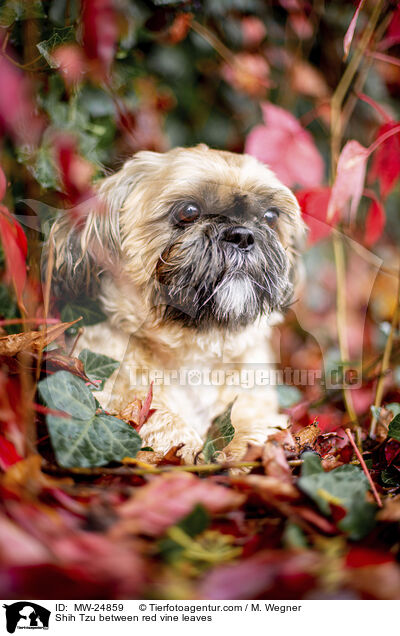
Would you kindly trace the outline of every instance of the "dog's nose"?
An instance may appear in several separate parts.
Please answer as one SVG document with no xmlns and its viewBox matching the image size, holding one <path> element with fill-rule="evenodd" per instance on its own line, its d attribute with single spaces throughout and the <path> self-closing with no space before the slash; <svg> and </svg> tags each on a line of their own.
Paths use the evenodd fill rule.
<svg viewBox="0 0 400 636">
<path fill-rule="evenodd" d="M 254 245 L 254 236 L 253 232 L 249 228 L 239 226 L 235 227 L 229 228 L 223 231 L 221 235 L 221 240 L 227 242 L 232 243 L 240 249 L 244 251 L 249 251 Z"/>
</svg>

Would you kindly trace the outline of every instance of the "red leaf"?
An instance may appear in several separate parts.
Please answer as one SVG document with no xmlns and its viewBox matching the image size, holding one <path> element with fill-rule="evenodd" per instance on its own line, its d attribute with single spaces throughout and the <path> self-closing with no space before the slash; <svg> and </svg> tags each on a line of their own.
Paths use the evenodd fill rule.
<svg viewBox="0 0 400 636">
<path fill-rule="evenodd" d="M 0 201 L 2 200 L 5 194 L 7 184 L 5 175 L 3 171 L 0 166 Z"/>
<path fill-rule="evenodd" d="M 355 546 L 351 548 L 346 557 L 346 566 L 350 568 L 355 568 L 372 566 L 394 561 L 394 556 L 387 552 L 382 552 L 368 548 Z"/>
<path fill-rule="evenodd" d="M 22 294 L 26 280 L 26 269 L 27 239 L 20 225 L 10 213 L 5 206 L 0 205 L 0 235 L 6 262 L 6 276 L 14 285 L 17 297 L 20 303 L 22 302 Z"/>
<path fill-rule="evenodd" d="M 313 244 L 329 235 L 335 222 L 336 216 L 328 223 L 327 216 L 328 205 L 331 195 L 331 187 L 319 187 L 314 189 L 301 190 L 295 193 L 302 211 L 303 217 L 310 231 L 308 238 L 310 244 Z"/>
<path fill-rule="evenodd" d="M 364 240 L 366 245 L 369 246 L 373 245 L 381 236 L 385 226 L 386 218 L 384 209 L 380 202 L 374 196 L 367 214 L 365 224 L 365 233 Z"/>
<path fill-rule="evenodd" d="M 77 44 L 63 44 L 55 49 L 52 53 L 51 56 L 58 68 L 67 86 L 72 86 L 83 78 L 85 71 L 85 58 L 82 50 Z"/>
<path fill-rule="evenodd" d="M 380 190 L 383 198 L 386 198 L 393 188 L 400 175 L 400 133 L 393 135 L 380 144 L 374 152 L 368 180 L 370 184 L 377 179 L 380 186 Z M 392 121 L 384 124 L 378 129 L 376 139 L 389 132 L 394 128 L 400 124 Z"/>
<path fill-rule="evenodd" d="M 270 103 L 264 103 L 262 106 L 264 125 L 259 125 L 253 128 L 246 140 L 245 151 L 268 165 L 288 187 L 299 185 L 309 188 L 320 185 L 324 175 L 324 163 L 310 133 L 302 127 L 291 113 Z"/>
<path fill-rule="evenodd" d="M 220 513 L 240 506 L 244 499 L 243 495 L 206 480 L 200 479 L 191 474 L 181 472 L 173 474 L 166 473 L 146 485 L 120 506 L 118 510 L 122 518 L 131 520 L 130 527 L 145 535 L 156 536 L 162 534 L 169 526 L 174 524 L 191 512 L 196 504 L 202 504 L 210 513 Z"/>
<path fill-rule="evenodd" d="M 22 458 L 17 452 L 13 444 L 2 435 L 0 435 L 0 467 L 5 471 L 11 466 L 22 459 Z"/>
<path fill-rule="evenodd" d="M 259 45 L 265 37 L 266 33 L 266 28 L 264 24 L 258 17 L 254 16 L 245 16 L 241 21 L 241 31 L 243 42 L 244 47 L 255 47 Z"/>
<path fill-rule="evenodd" d="M 357 21 L 360 11 L 363 5 L 365 0 L 360 0 L 349 26 L 346 32 L 344 39 L 344 59 L 346 59 L 349 53 L 354 34 Z"/>
<path fill-rule="evenodd" d="M 350 140 L 343 148 L 338 161 L 336 178 L 332 188 L 331 198 L 329 203 L 327 216 L 328 220 L 332 220 L 337 212 L 343 220 L 345 212 L 349 211 L 350 216 L 349 220 L 354 218 L 363 192 L 367 160 L 369 151 L 354 140 Z"/>
<path fill-rule="evenodd" d="M 112 0 L 83 0 L 82 7 L 83 39 L 83 46 L 88 59 L 95 63 L 95 70 L 98 70 L 101 75 L 108 75 L 114 57 L 115 47 L 117 36 L 117 23 Z"/>
<path fill-rule="evenodd" d="M 147 395 L 140 410 L 139 417 L 139 424 L 137 430 L 139 430 L 152 414 L 155 410 L 150 408 L 153 396 L 153 382 L 151 382 L 149 390 Z"/>
<path fill-rule="evenodd" d="M 36 113 L 36 109 L 32 94 L 31 86 L 26 76 L 22 75 L 12 64 L 7 61 L 5 57 L 0 55 L 0 86 L 8 88 L 0 91 L 0 130 L 5 129 L 14 139 L 23 144 L 34 143 L 38 140 L 42 127 L 42 121 Z"/>
<path fill-rule="evenodd" d="M 222 64 L 221 72 L 226 82 L 231 84 L 236 90 L 244 92 L 254 97 L 258 96 L 261 97 L 265 96 L 266 88 L 270 86 L 269 75 L 270 69 L 268 63 L 262 55 L 243 51 L 234 55 L 233 62 Z"/>
<path fill-rule="evenodd" d="M 55 141 L 56 160 L 59 167 L 61 180 L 68 199 L 74 206 L 80 203 L 95 195 L 91 185 L 91 178 L 93 174 L 93 169 L 92 165 L 78 154 L 76 141 L 72 136 L 66 135 L 59 135 Z"/>
</svg>

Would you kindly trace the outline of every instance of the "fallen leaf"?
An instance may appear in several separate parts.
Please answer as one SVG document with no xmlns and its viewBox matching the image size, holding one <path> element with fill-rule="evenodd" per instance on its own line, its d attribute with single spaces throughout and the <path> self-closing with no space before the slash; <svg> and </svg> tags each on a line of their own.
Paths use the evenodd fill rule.
<svg viewBox="0 0 400 636">
<path fill-rule="evenodd" d="M 43 331 L 32 331 L 0 337 L 0 355 L 9 356 L 13 356 L 25 350 L 41 351 L 49 344 L 55 340 L 67 330 L 72 325 L 76 323 L 79 319 L 70 322 L 57 324 L 50 327 L 46 327 Z"/>
<path fill-rule="evenodd" d="M 79 355 L 79 359 L 83 364 L 85 373 L 91 381 L 98 381 L 97 388 L 98 390 L 102 390 L 105 382 L 120 365 L 120 362 L 108 356 L 92 352 L 87 349 L 83 349 Z"/>
<path fill-rule="evenodd" d="M 214 419 L 208 431 L 205 443 L 202 450 L 205 463 L 208 463 L 214 459 L 216 454 L 224 449 L 233 439 L 235 431 L 231 421 L 231 413 L 234 402 L 233 402 L 228 405 L 225 411 Z"/>
<path fill-rule="evenodd" d="M 208 480 L 203 480 L 189 473 L 181 472 L 172 474 L 167 473 L 157 477 L 148 484 L 140 489 L 129 499 L 117 508 L 122 518 L 134 522 L 131 526 L 135 531 L 152 536 L 160 535 L 171 525 L 175 524 L 192 511 L 195 505 L 200 504 L 211 514 L 215 514 L 234 509 L 241 505 L 244 500 L 244 496 L 213 483 Z"/>
<path fill-rule="evenodd" d="M 120 461 L 126 457 L 134 457 L 142 445 L 141 439 L 135 430 L 125 422 L 104 413 L 96 414 L 97 406 L 95 399 L 91 391 L 81 379 L 65 371 L 59 371 L 53 375 L 46 378 L 38 384 L 38 390 L 43 400 L 52 408 L 67 413 L 71 418 L 60 417 L 48 414 L 46 418 L 52 444 L 58 462 L 61 466 L 70 467 L 86 467 L 101 466 L 113 461 Z"/>
<path fill-rule="evenodd" d="M 156 410 L 150 408 L 153 396 L 152 386 L 153 388 L 153 382 L 151 382 L 147 395 L 143 403 L 139 398 L 135 398 L 120 411 L 115 415 L 132 426 L 139 432 L 143 425 Z"/>
<path fill-rule="evenodd" d="M 16 463 L 6 472 L 1 481 L 3 486 L 14 491 L 16 487 L 24 489 L 24 496 L 28 493 L 36 495 L 40 493 L 42 489 L 51 489 L 58 488 L 63 485 L 71 486 L 74 482 L 70 477 L 58 478 L 54 478 L 42 472 L 42 465 L 43 459 L 39 454 L 34 454 L 25 459 L 22 459 Z"/>
<path fill-rule="evenodd" d="M 292 483 L 292 473 L 287 461 L 283 448 L 276 442 L 269 439 L 264 445 L 262 457 L 262 461 L 266 475 L 279 479 L 283 482 Z"/>
<path fill-rule="evenodd" d="M 344 465 L 325 473 L 318 457 L 315 453 L 303 453 L 303 462 L 301 476 L 298 481 L 298 487 L 315 501 L 321 511 L 328 516 L 331 512 L 330 503 L 347 510 L 347 515 L 337 524 L 341 529 L 347 532 L 352 539 L 359 539 L 365 536 L 371 529 L 374 523 L 375 506 L 366 501 L 366 494 L 369 489 L 369 482 L 361 469 L 352 465 Z"/>
<path fill-rule="evenodd" d="M 13 465 L 17 462 L 19 462 L 22 458 L 16 450 L 14 445 L 7 438 L 0 434 L 0 466 L 2 470 L 6 471 Z"/>
<path fill-rule="evenodd" d="M 321 434 L 322 431 L 319 427 L 318 421 L 316 418 L 310 425 L 302 429 L 295 435 L 295 439 L 299 453 L 304 451 L 304 449 L 309 447 L 313 447 L 317 439 Z"/>
</svg>

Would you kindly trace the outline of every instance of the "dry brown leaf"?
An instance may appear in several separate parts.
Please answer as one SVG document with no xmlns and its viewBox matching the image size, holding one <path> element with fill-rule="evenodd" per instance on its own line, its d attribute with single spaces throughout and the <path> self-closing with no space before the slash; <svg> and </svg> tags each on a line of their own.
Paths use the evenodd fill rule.
<svg viewBox="0 0 400 636">
<path fill-rule="evenodd" d="M 48 327 L 42 331 L 31 331 L 0 337 L 0 355 L 9 356 L 13 356 L 21 352 L 26 350 L 38 352 L 44 349 L 49 344 L 55 340 L 80 319 L 71 322 L 61 323 Z"/>
<path fill-rule="evenodd" d="M 2 485 L 6 488 L 12 490 L 22 487 L 25 493 L 37 494 L 44 488 L 56 488 L 62 485 L 72 485 L 73 481 L 70 477 L 62 478 L 54 478 L 42 472 L 41 468 L 42 462 L 42 458 L 39 454 L 35 454 L 12 465 L 6 472 L 2 478 Z"/>
<path fill-rule="evenodd" d="M 296 500 L 300 498 L 300 493 L 291 483 L 285 482 L 278 478 L 270 476 L 259 475 L 255 475 L 251 475 L 241 476 L 241 475 L 232 477 L 230 483 L 242 487 L 246 489 L 250 489 L 261 497 L 266 503 L 271 497 L 274 498 L 288 500 Z"/>
<path fill-rule="evenodd" d="M 313 423 L 306 427 L 300 430 L 295 436 L 295 440 L 298 448 L 298 452 L 302 452 L 306 447 L 312 447 L 317 439 L 321 433 L 321 431 L 316 420 Z"/>
<path fill-rule="evenodd" d="M 115 415 L 120 419 L 126 422 L 135 427 L 139 424 L 139 418 L 142 407 L 142 401 L 138 398 L 136 398 L 128 404 L 120 411 Z"/>
<path fill-rule="evenodd" d="M 277 442 L 268 440 L 263 448 L 262 461 L 266 475 L 273 477 L 285 482 L 290 483 L 292 482 L 292 473 L 283 449 Z"/>
<path fill-rule="evenodd" d="M 85 373 L 83 362 L 79 358 L 73 357 L 59 353 L 56 351 L 51 351 L 49 352 L 45 352 L 43 356 L 42 366 L 48 367 L 52 370 L 65 370 L 81 378 L 86 382 L 91 382 Z"/>
<path fill-rule="evenodd" d="M 377 518 L 379 521 L 396 522 L 400 522 L 400 495 L 398 495 L 390 499 L 386 499 L 383 509 L 378 512 Z"/>
</svg>

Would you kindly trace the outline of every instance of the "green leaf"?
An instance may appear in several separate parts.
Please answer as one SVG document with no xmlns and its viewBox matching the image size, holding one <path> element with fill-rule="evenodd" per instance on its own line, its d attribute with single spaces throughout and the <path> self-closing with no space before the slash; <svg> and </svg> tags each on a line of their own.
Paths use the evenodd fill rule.
<svg viewBox="0 0 400 636">
<path fill-rule="evenodd" d="M 302 454 L 303 465 L 302 463 L 302 469 L 301 473 L 302 477 L 307 477 L 311 475 L 320 473 L 324 473 L 319 456 L 313 452 L 306 452 Z"/>
<path fill-rule="evenodd" d="M 307 540 L 301 528 L 296 524 L 288 521 L 285 526 L 283 534 L 283 542 L 285 546 L 290 549 L 302 549 L 308 547 Z"/>
<path fill-rule="evenodd" d="M 348 533 L 351 539 L 358 540 L 365 536 L 373 526 L 376 507 L 366 501 L 366 493 L 369 488 L 369 482 L 361 469 L 352 465 L 341 466 L 329 472 L 323 472 L 318 456 L 313 453 L 303 453 L 304 462 L 301 476 L 298 481 L 299 488 L 314 500 L 323 514 L 330 515 L 330 503 L 335 502 L 347 511 L 346 515 L 338 524 L 339 528 Z M 322 469 L 318 469 L 317 462 Z"/>
<path fill-rule="evenodd" d="M 206 509 L 201 505 L 197 504 L 192 511 L 177 524 L 185 533 L 191 537 L 194 537 L 204 531 L 208 526 L 210 522 L 210 517 Z"/>
<path fill-rule="evenodd" d="M 400 441 L 400 414 L 397 414 L 390 423 L 388 430 L 388 436 L 398 441 Z"/>
<path fill-rule="evenodd" d="M 298 388 L 294 386 L 279 385 L 275 388 L 277 388 L 279 407 L 282 408 L 288 408 L 300 402 L 302 398 L 302 394 Z"/>
<path fill-rule="evenodd" d="M 11 319 L 20 317 L 20 313 L 16 302 L 14 298 L 14 295 L 9 287 L 2 283 L 0 283 L 0 318 L 5 319 Z M 4 327 L 8 334 L 19 333 L 21 330 L 21 324 L 17 324 L 15 325 L 9 325 Z"/>
<path fill-rule="evenodd" d="M 400 414 L 400 403 L 390 403 L 385 405 L 385 409 L 390 410 L 393 414 L 394 418 L 395 417 Z"/>
<path fill-rule="evenodd" d="M 76 333 L 80 326 L 91 326 L 97 324 L 106 320 L 106 316 L 102 311 L 97 302 L 89 298 L 82 298 L 72 302 L 67 303 L 61 310 L 61 320 L 65 322 L 69 322 L 74 320 L 81 316 L 84 319 L 79 322 L 78 326 L 67 331 L 71 334 Z"/>
<path fill-rule="evenodd" d="M 90 390 L 83 380 L 66 371 L 59 371 L 47 377 L 38 384 L 38 389 L 42 398 L 50 408 L 65 412 L 79 420 L 86 420 L 94 416 L 96 411 L 96 405 L 95 400 Z M 66 418 L 58 418 L 64 421 Z"/>
<path fill-rule="evenodd" d="M 97 380 L 101 381 L 96 390 L 102 390 L 105 382 L 120 365 L 118 361 L 105 355 L 92 352 L 88 349 L 84 349 L 78 356 L 83 363 L 86 375 L 92 380 Z"/>
<path fill-rule="evenodd" d="M 61 29 L 55 30 L 49 39 L 41 41 L 36 45 L 40 53 L 45 59 L 51 68 L 55 69 L 59 66 L 54 60 L 52 56 L 53 50 L 62 44 L 75 41 L 75 32 L 73 27 L 66 27 Z"/>
<path fill-rule="evenodd" d="M 58 463 L 66 467 L 91 467 L 105 465 L 113 461 L 119 461 L 126 457 L 135 457 L 142 445 L 142 440 L 136 431 L 128 424 L 115 417 L 104 414 L 100 414 L 84 421 L 73 418 L 69 419 L 47 415 L 47 423 L 51 440 Z"/>
<path fill-rule="evenodd" d="M 210 517 L 203 505 L 197 504 L 192 511 L 177 524 L 178 527 L 185 532 L 185 534 L 192 538 L 203 532 L 209 525 L 210 521 Z M 160 541 L 159 548 L 163 558 L 168 561 L 172 562 L 178 559 L 184 550 L 185 549 L 170 537 L 166 537 Z"/>
<path fill-rule="evenodd" d="M 45 15 L 41 0 L 6 0 L 0 8 L 0 27 L 10 27 L 14 22 L 34 18 L 43 18 Z"/>
<path fill-rule="evenodd" d="M 387 468 L 381 472 L 381 479 L 383 483 L 387 486 L 399 486 L 400 484 L 400 474 L 394 467 L 391 467 Z"/>
<path fill-rule="evenodd" d="M 234 436 L 235 430 L 231 422 L 231 413 L 234 401 L 230 403 L 225 411 L 214 419 L 208 431 L 206 440 L 202 450 L 206 463 L 212 461 L 217 451 L 221 451 L 230 443 Z"/>
<path fill-rule="evenodd" d="M 128 424 L 115 417 L 107 415 L 103 412 L 96 415 L 99 404 L 83 380 L 66 371 L 59 371 L 41 381 L 38 385 L 39 392 L 42 398 L 50 408 L 64 411 L 69 414 L 70 418 L 48 415 L 46 418 L 51 440 L 58 463 L 66 467 L 82 467 L 101 466 L 113 461 L 120 461 L 126 456 L 135 457 L 142 445 L 142 440 L 136 431 Z"/>
</svg>

